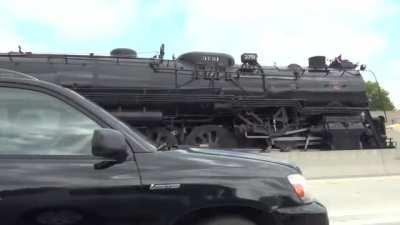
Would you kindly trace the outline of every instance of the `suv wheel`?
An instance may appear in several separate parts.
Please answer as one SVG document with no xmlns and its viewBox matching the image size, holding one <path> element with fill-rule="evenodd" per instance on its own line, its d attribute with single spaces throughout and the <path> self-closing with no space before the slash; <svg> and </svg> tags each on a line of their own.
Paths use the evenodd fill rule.
<svg viewBox="0 0 400 225">
<path fill-rule="evenodd" d="M 216 217 L 203 220 L 196 224 L 197 225 L 258 225 L 255 223 L 245 218 L 238 216 L 224 216 L 222 217 Z"/>
</svg>

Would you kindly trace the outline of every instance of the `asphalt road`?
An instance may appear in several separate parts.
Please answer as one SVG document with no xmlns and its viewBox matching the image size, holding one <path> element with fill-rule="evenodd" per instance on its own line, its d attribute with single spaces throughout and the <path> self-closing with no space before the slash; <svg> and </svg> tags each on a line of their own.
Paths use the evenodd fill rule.
<svg viewBox="0 0 400 225">
<path fill-rule="evenodd" d="M 386 177 L 374 177 L 352 178 L 309 180 L 311 189 L 315 197 L 327 207 L 329 214 L 331 225 L 400 225 L 400 176 L 388 176 Z"/>
</svg>

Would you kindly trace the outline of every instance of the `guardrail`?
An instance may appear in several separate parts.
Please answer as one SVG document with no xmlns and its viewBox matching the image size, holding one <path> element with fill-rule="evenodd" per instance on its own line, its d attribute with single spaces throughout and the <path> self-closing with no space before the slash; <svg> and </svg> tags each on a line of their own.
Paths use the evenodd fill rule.
<svg viewBox="0 0 400 225">
<path fill-rule="evenodd" d="M 343 178 L 350 177 L 383 176 L 400 175 L 400 150 L 392 149 L 378 149 L 376 150 L 353 150 L 331 151 L 299 152 L 290 152 L 284 153 L 280 152 L 264 153 L 270 155 L 272 158 L 290 162 L 299 166 L 302 170 L 305 176 L 309 179 Z"/>
</svg>

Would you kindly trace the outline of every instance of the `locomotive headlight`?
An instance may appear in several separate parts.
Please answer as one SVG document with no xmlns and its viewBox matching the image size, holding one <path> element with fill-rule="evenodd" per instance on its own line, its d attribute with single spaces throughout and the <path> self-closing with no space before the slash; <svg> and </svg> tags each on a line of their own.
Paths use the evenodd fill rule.
<svg viewBox="0 0 400 225">
<path fill-rule="evenodd" d="M 287 177 L 291 185 L 294 192 L 297 196 L 299 198 L 304 202 L 307 203 L 312 201 L 313 199 L 312 197 L 308 186 L 305 177 L 300 174 L 292 174 Z"/>
</svg>

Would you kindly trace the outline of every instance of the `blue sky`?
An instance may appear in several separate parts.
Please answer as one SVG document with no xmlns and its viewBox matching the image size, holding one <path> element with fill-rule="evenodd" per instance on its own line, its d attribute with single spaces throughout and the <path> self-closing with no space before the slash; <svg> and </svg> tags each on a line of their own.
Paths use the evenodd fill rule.
<svg viewBox="0 0 400 225">
<path fill-rule="evenodd" d="M 375 71 L 382 86 L 388 90 L 397 108 L 400 108 L 400 88 L 398 82 L 400 75 L 397 69 L 400 65 L 400 1 L 390 1 L 368 0 L 361 1 L 343 0 L 328 1 L 316 0 L 297 1 L 283 0 L 249 0 L 243 1 L 221 0 L 149 0 L 145 1 L 133 0 L 70 0 L 66 1 L 48 0 L 25 1 L 21 0 L 0 0 L 0 52 L 16 51 L 18 44 L 26 51 L 46 53 L 85 53 L 108 54 L 111 49 L 118 47 L 127 47 L 135 49 L 142 57 L 153 56 L 162 42 L 166 44 L 166 57 L 194 50 L 224 52 L 232 55 L 238 60 L 242 52 L 257 52 L 260 60 L 265 65 L 276 63 L 283 66 L 293 62 L 306 66 L 308 56 L 325 54 L 329 59 L 341 54 L 352 61 L 367 64 L 368 68 Z M 372 79 L 371 75 L 365 74 L 365 79 Z"/>
</svg>

